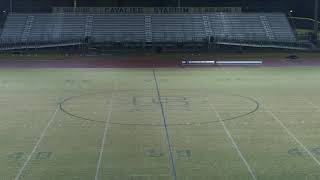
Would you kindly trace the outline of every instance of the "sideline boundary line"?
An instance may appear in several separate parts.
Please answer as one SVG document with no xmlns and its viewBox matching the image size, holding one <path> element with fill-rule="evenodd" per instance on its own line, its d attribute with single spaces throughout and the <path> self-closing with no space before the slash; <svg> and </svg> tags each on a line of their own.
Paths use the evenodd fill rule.
<svg viewBox="0 0 320 180">
<path fill-rule="evenodd" d="M 306 146 L 293 134 L 284 124 L 271 110 L 267 110 L 267 112 L 271 115 L 273 119 L 277 121 L 289 136 L 296 141 L 296 143 L 300 145 L 309 156 L 315 161 L 318 166 L 320 166 L 320 161 L 311 153 L 313 152 L 310 152 Z"/>
<path fill-rule="evenodd" d="M 173 150 L 172 145 L 170 139 L 169 133 L 167 125 L 167 121 L 164 110 L 163 104 L 161 100 L 161 96 L 159 88 L 159 85 L 156 76 L 155 69 L 153 69 L 153 73 L 154 79 L 156 86 L 157 93 L 160 106 L 162 115 L 162 117 L 164 125 L 166 137 L 166 139 L 168 146 L 169 156 L 172 168 L 172 172 L 173 180 L 177 180 L 176 169 L 175 160 L 174 162 L 173 154 Z"/>
<path fill-rule="evenodd" d="M 57 114 L 59 110 L 59 106 L 57 104 L 57 106 L 53 114 L 52 114 L 50 119 L 46 126 L 43 130 L 40 136 L 33 149 L 27 158 L 23 165 L 20 169 L 18 173 L 15 178 L 15 180 L 19 180 L 23 173 L 26 167 L 29 163 L 33 155 L 37 149 L 45 135 L 47 131 L 51 125 L 54 121 Z"/>
<path fill-rule="evenodd" d="M 232 136 L 232 135 L 226 126 L 224 121 L 222 121 L 222 119 L 220 115 L 214 106 L 210 103 L 210 106 L 211 108 L 214 112 L 218 118 L 226 133 L 233 146 L 236 150 L 241 159 L 247 168 L 253 180 L 257 180 L 257 178 L 249 164 L 245 158 L 240 150 L 240 149 L 236 143 L 233 137 Z"/>
<path fill-rule="evenodd" d="M 103 152 L 104 152 L 104 148 L 106 140 L 107 133 L 109 128 L 109 124 L 111 117 L 113 105 L 113 98 L 114 94 L 112 91 L 111 98 L 108 104 L 108 110 L 105 117 L 105 126 L 103 134 L 103 136 L 101 144 L 99 156 L 96 166 L 95 180 L 98 180 L 99 178 L 100 169 L 102 160 Z"/>
</svg>

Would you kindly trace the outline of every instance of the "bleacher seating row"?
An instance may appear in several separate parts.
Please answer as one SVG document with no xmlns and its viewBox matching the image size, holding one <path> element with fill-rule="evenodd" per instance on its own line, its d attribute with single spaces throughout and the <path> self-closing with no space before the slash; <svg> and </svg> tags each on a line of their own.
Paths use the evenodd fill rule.
<svg viewBox="0 0 320 180">
<path fill-rule="evenodd" d="M 289 24 L 286 15 L 279 13 L 241 13 L 237 14 L 227 13 L 217 13 L 215 14 L 181 15 L 118 15 L 68 14 L 12 14 L 8 15 L 3 31 L 0 38 L 1 42 L 9 43 L 38 42 L 51 42 L 68 41 L 74 39 L 79 39 L 95 42 L 161 42 L 204 42 L 210 39 L 217 41 L 236 41 L 271 42 L 295 42 L 296 39 L 292 29 Z"/>
</svg>

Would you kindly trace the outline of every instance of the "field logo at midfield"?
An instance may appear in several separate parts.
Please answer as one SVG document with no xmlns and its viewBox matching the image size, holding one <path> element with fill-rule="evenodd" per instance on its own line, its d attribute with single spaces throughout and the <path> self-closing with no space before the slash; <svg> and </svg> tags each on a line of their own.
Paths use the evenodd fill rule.
<svg viewBox="0 0 320 180">
<path fill-rule="evenodd" d="M 164 109 L 168 111 L 189 112 L 207 110 L 208 112 L 208 106 L 207 97 L 211 95 L 218 96 L 212 92 L 208 94 L 195 94 L 195 91 L 185 92 L 188 94 L 176 95 L 171 95 L 161 96 L 161 100 L 151 93 L 148 95 L 139 95 L 140 92 L 132 90 L 117 91 L 118 95 L 114 98 L 114 103 L 117 108 L 113 111 L 124 112 L 154 112 L 159 110 L 160 100 Z M 90 104 L 82 104 L 76 103 L 83 98 L 89 98 L 91 97 L 98 98 L 106 93 L 106 90 L 101 92 L 86 93 L 65 98 L 59 102 L 59 107 L 62 112 L 68 115 L 79 119 L 98 123 L 105 124 L 105 120 L 97 118 L 91 114 L 83 114 L 71 107 L 77 107 L 89 109 L 94 112 L 97 110 L 92 108 Z M 221 93 L 218 97 L 223 97 L 223 99 L 232 99 L 236 98 L 238 104 L 242 104 L 243 107 L 248 107 L 247 109 L 240 112 L 235 112 L 233 115 L 220 120 L 223 121 L 229 121 L 239 119 L 250 115 L 256 112 L 260 108 L 260 103 L 253 98 L 240 95 L 225 94 Z M 219 122 L 221 121 L 216 119 L 210 120 L 205 120 L 201 121 L 193 119 L 194 120 L 168 123 L 165 125 L 170 126 L 192 126 L 205 125 Z M 163 127 L 163 123 L 138 122 L 128 120 L 124 122 L 110 122 L 110 124 L 132 126 L 148 126 Z M 172 90 L 166 90 L 169 94 Z M 190 92 L 196 95 L 189 95 Z M 171 92 L 176 93 L 176 89 Z"/>
<path fill-rule="evenodd" d="M 150 149 L 146 149 L 145 151 L 145 155 L 149 157 L 162 157 L 164 154 L 161 150 L 152 148 Z M 176 153 L 177 157 L 181 159 L 186 158 L 190 158 L 192 155 L 192 151 L 189 149 L 178 149 L 180 150 L 176 150 Z"/>
<path fill-rule="evenodd" d="M 161 100 L 164 105 L 171 110 L 190 111 L 191 111 L 190 105 L 191 99 L 181 96 L 165 96 L 161 97 Z M 132 99 L 132 110 L 137 111 L 142 111 L 153 110 L 157 108 L 160 102 L 159 102 L 158 98 L 150 96 L 133 96 Z"/>
</svg>

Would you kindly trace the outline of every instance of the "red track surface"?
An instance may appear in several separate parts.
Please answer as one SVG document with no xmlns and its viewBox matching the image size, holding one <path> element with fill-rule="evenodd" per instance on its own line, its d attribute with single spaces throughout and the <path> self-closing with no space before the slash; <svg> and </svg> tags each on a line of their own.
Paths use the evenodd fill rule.
<svg viewBox="0 0 320 180">
<path fill-rule="evenodd" d="M 157 59 L 159 60 L 151 59 L 117 59 L 113 60 L 107 59 L 67 59 L 65 60 L 0 60 L 0 68 L 154 68 L 152 67 L 160 68 L 179 67 L 179 61 L 175 60 Z"/>
<path fill-rule="evenodd" d="M 28 60 L 8 59 L 0 60 L 0 68 L 173 68 L 180 67 L 181 60 L 174 59 L 154 58 L 148 58 L 144 57 L 140 58 L 135 57 L 133 58 L 118 58 L 114 59 L 110 58 L 105 59 L 101 58 L 74 58 L 62 60 Z M 320 58 L 318 59 L 302 59 L 290 61 L 286 59 L 265 59 L 262 66 L 274 67 L 297 66 L 320 66 Z"/>
</svg>

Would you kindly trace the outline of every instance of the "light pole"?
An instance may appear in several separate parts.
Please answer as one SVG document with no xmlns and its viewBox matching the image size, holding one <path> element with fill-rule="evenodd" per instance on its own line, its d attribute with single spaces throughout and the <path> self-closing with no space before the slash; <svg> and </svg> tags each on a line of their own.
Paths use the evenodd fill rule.
<svg viewBox="0 0 320 180">
<path fill-rule="evenodd" d="M 76 12 L 77 4 L 77 0 L 74 0 L 73 7 L 74 5 L 74 14 Z"/>
<path fill-rule="evenodd" d="M 177 5 L 179 9 L 181 6 L 181 0 L 177 0 Z"/>
<path fill-rule="evenodd" d="M 10 0 L 10 6 L 9 4 L 10 8 L 10 13 L 14 12 L 13 11 L 13 2 L 12 1 L 14 0 Z"/>
<path fill-rule="evenodd" d="M 319 3 L 318 5 L 318 0 L 315 0 L 314 8 L 315 6 L 314 13 L 314 33 L 316 38 L 316 42 L 318 39 L 318 33 L 319 29 L 318 18 L 318 7 Z"/>
<path fill-rule="evenodd" d="M 291 19 L 293 12 L 293 10 L 290 10 L 289 12 L 289 16 Z"/>
</svg>

